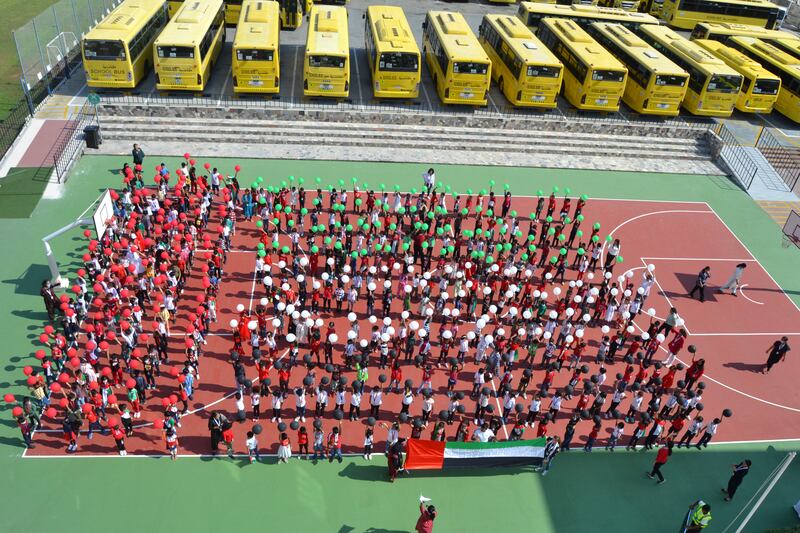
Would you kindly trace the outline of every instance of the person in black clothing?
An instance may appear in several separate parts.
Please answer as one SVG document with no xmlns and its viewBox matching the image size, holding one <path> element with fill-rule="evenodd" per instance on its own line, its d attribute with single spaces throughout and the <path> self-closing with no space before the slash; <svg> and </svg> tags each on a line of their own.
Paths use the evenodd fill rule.
<svg viewBox="0 0 800 533">
<path fill-rule="evenodd" d="M 44 301 L 45 305 L 50 321 L 53 321 L 59 308 L 59 302 L 57 297 L 51 286 L 51 282 L 48 280 L 43 280 L 40 293 Z"/>
<path fill-rule="evenodd" d="M 222 434 L 223 428 L 228 421 L 225 416 L 217 411 L 212 411 L 208 424 L 208 428 L 210 432 L 211 440 L 211 449 L 214 456 L 217 453 L 219 444 L 222 440 Z"/>
<path fill-rule="evenodd" d="M 747 474 L 752 463 L 749 459 L 746 459 L 738 464 L 732 465 L 733 473 L 728 482 L 727 488 L 720 489 L 726 494 L 725 501 L 731 501 L 743 479 Z"/>
<path fill-rule="evenodd" d="M 774 342 L 766 351 L 769 355 L 764 369 L 762 369 L 762 373 L 766 373 L 770 371 L 773 365 L 783 360 L 790 349 L 788 342 L 788 337 L 784 336 L 779 340 Z"/>
<path fill-rule="evenodd" d="M 133 144 L 132 157 L 134 165 L 143 165 L 145 154 L 138 144 Z"/>
<path fill-rule="evenodd" d="M 707 282 L 710 277 L 710 266 L 705 266 L 700 272 L 697 277 L 695 285 L 688 295 L 690 298 L 694 298 L 694 294 L 699 291 L 699 298 L 702 303 L 705 299 L 705 289 Z"/>
</svg>

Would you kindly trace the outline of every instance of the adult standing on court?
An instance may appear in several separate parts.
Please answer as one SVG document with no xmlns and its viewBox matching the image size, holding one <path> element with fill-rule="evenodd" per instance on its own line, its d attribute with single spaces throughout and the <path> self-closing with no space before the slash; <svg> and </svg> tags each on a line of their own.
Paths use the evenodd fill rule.
<svg viewBox="0 0 800 533">
<path fill-rule="evenodd" d="M 132 154 L 133 164 L 136 165 L 143 165 L 144 162 L 145 154 L 138 144 L 133 144 Z"/>
<path fill-rule="evenodd" d="M 685 524 L 684 533 L 698 533 L 707 527 L 712 519 L 711 512 L 711 506 L 707 504 L 702 500 L 698 500 L 698 501 L 689 506 L 690 511 L 689 512 L 688 519 Z"/>
<path fill-rule="evenodd" d="M 225 416 L 216 411 L 212 411 L 208 424 L 208 428 L 210 432 L 211 442 L 211 449 L 214 456 L 217 453 L 219 444 L 222 439 L 222 435 L 223 427 L 226 421 Z"/>
<path fill-rule="evenodd" d="M 402 469 L 403 465 L 403 455 L 405 438 L 400 438 L 389 447 L 388 454 L 388 459 L 387 464 L 389 472 L 390 480 L 393 483 L 398 474 Z"/>
<path fill-rule="evenodd" d="M 740 287 L 740 283 L 741 277 L 747 265 L 746 263 L 740 263 L 736 265 L 735 270 L 728 280 L 724 285 L 719 288 L 719 292 L 723 293 L 728 289 L 730 289 L 732 295 L 736 296 L 737 289 Z"/>
<path fill-rule="evenodd" d="M 673 442 L 668 440 L 667 444 L 659 449 L 652 470 L 645 474 L 652 480 L 656 475 L 659 479 L 658 484 L 662 484 L 666 481 L 661 471 L 661 467 L 668 462 L 669 456 L 672 454 Z"/>
<path fill-rule="evenodd" d="M 748 459 L 745 460 L 737 464 L 732 465 L 733 471 L 732 475 L 728 482 L 727 489 L 723 487 L 722 492 L 726 493 L 725 501 L 731 501 L 743 479 L 748 473 L 752 462 Z"/>
<path fill-rule="evenodd" d="M 768 354 L 768 358 L 762 373 L 766 373 L 770 371 L 773 365 L 784 360 L 786 356 L 787 352 L 791 350 L 788 344 L 788 336 L 783 336 L 780 340 L 776 340 L 766 351 Z"/>
<path fill-rule="evenodd" d="M 44 302 L 49 319 L 52 322 L 55 318 L 55 316 L 59 308 L 59 302 L 57 296 L 52 288 L 50 280 L 43 280 L 40 292 Z"/>
<path fill-rule="evenodd" d="M 710 266 L 705 266 L 698 274 L 694 288 L 690 291 L 688 295 L 690 298 L 694 298 L 694 294 L 699 291 L 699 298 L 702 303 L 705 299 L 705 288 L 709 278 L 710 278 Z"/>
<path fill-rule="evenodd" d="M 680 318 L 677 311 L 676 307 L 671 307 L 670 311 L 668 315 L 663 322 L 658 328 L 654 334 L 657 335 L 662 332 L 666 335 L 669 335 L 677 326 L 677 322 Z"/>
<path fill-rule="evenodd" d="M 432 533 L 433 529 L 433 523 L 437 515 L 436 509 L 433 505 L 429 505 L 426 509 L 423 502 L 420 502 L 419 506 L 420 514 L 414 530 L 418 533 Z"/>
</svg>

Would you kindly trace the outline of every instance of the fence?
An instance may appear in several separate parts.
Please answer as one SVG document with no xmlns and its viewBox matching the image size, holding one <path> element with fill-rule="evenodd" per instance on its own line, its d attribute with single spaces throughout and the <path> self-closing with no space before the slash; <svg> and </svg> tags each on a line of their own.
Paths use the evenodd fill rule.
<svg viewBox="0 0 800 533">
<path fill-rule="evenodd" d="M 794 189 L 800 180 L 800 148 L 783 143 L 777 138 L 765 127 L 761 132 L 756 143 L 756 147 L 770 164 L 775 171 L 782 179 L 790 191 Z"/>
<path fill-rule="evenodd" d="M 81 36 L 108 14 L 122 0 L 61 0 L 32 19 L 28 23 L 12 32 L 21 68 L 21 76 L 23 87 L 26 92 L 33 91 L 39 84 L 44 90 L 44 95 L 36 94 L 34 100 L 39 97 L 43 98 L 56 86 L 73 72 L 80 64 L 80 42 Z M 39 103 L 34 101 L 31 105 L 35 106 Z"/>
<path fill-rule="evenodd" d="M 749 189 L 758 171 L 758 167 L 752 160 L 734 135 L 728 129 L 724 124 L 720 123 L 716 132 L 722 142 L 722 146 L 719 153 L 719 156 L 729 168 L 734 177 L 745 190 Z"/>
<path fill-rule="evenodd" d="M 83 131 L 86 126 L 98 123 L 96 107 L 86 102 L 74 119 L 69 121 L 62 131 L 57 141 L 53 146 L 47 158 L 47 162 L 52 162 L 54 172 L 59 183 L 64 181 L 72 164 L 76 159 L 78 154 L 84 147 L 84 138 Z"/>
<path fill-rule="evenodd" d="M 333 111 L 369 113 L 422 113 L 465 117 L 572 122 L 589 122 L 613 125 L 636 125 L 649 124 L 671 128 L 702 130 L 710 129 L 715 122 L 703 118 L 677 117 L 664 117 L 598 113 L 564 109 L 557 109 L 545 111 L 508 106 L 497 106 L 493 109 L 464 106 L 441 107 L 421 101 L 410 102 L 317 100 L 293 98 L 270 99 L 261 97 L 240 97 L 232 98 L 230 94 L 155 94 L 146 95 L 124 94 L 107 94 L 102 97 L 102 105 L 154 107 L 172 108 L 177 107 L 297 110 L 310 112 Z"/>
<path fill-rule="evenodd" d="M 0 159 L 2 159 L 11 147 L 19 134 L 22 130 L 30 116 L 28 106 L 25 101 L 20 101 L 10 110 L 8 114 L 0 123 Z"/>
</svg>

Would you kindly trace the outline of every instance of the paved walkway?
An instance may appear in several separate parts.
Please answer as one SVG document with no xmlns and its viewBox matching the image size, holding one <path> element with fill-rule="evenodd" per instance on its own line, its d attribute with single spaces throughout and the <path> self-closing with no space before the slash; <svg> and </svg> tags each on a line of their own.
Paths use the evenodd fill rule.
<svg viewBox="0 0 800 533">
<path fill-rule="evenodd" d="M 796 201 L 779 201 L 759 200 L 755 202 L 767 213 L 780 226 L 782 227 L 788 217 L 789 213 L 793 210 L 800 213 L 800 200 Z"/>
</svg>

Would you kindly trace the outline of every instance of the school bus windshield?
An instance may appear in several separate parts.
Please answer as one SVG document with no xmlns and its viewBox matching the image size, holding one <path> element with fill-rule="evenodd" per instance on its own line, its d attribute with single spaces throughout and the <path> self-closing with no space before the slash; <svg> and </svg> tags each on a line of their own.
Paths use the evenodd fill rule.
<svg viewBox="0 0 800 533">
<path fill-rule="evenodd" d="M 114 40 L 86 40 L 84 43 L 84 53 L 86 58 L 92 60 L 113 60 L 126 58 L 125 49 L 122 41 Z"/>
<path fill-rule="evenodd" d="M 314 55 L 309 55 L 309 66 L 320 68 L 345 68 L 345 58 L 340 56 Z"/>
<path fill-rule="evenodd" d="M 455 62 L 453 65 L 453 73 L 486 75 L 488 71 L 488 64 L 483 63 L 467 62 Z"/>
<path fill-rule="evenodd" d="M 380 55 L 379 70 L 386 71 L 397 71 L 414 72 L 418 70 L 418 58 L 417 54 L 392 52 L 393 53 L 383 53 Z"/>
<path fill-rule="evenodd" d="M 738 93 L 741 85 L 741 76 L 737 75 L 713 75 L 710 80 L 708 86 L 708 91 L 712 92 L 727 93 Z"/>
</svg>

